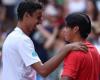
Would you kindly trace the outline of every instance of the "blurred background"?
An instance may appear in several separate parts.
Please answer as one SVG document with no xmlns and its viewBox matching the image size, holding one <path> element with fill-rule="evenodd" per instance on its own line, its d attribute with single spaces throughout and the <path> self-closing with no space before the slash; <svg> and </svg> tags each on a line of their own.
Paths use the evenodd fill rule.
<svg viewBox="0 0 100 80">
<path fill-rule="evenodd" d="M 42 61 L 43 62 L 47 61 L 49 58 L 56 54 L 59 49 L 65 44 L 63 33 L 63 28 L 64 18 L 69 14 L 75 12 L 82 12 L 88 14 L 91 20 L 92 24 L 92 30 L 90 34 L 87 39 L 92 43 L 95 45 L 99 52 L 100 54 L 100 0 L 0 0 L 0 80 L 3 80 L 1 79 L 2 67 L 2 46 L 4 41 L 7 36 L 16 26 L 17 22 L 17 18 L 16 14 L 17 14 L 16 10 L 18 5 L 21 1 L 27 1 L 40 2 L 44 5 L 43 16 L 43 20 L 41 26 L 37 26 L 37 29 L 33 31 L 33 32 L 30 36 L 30 37 L 34 43 L 35 47 L 36 50 L 39 56 Z M 46 79 L 44 80 L 59 80 L 60 77 L 62 64 L 59 66 L 60 67 L 48 76 L 51 76 Z"/>
</svg>

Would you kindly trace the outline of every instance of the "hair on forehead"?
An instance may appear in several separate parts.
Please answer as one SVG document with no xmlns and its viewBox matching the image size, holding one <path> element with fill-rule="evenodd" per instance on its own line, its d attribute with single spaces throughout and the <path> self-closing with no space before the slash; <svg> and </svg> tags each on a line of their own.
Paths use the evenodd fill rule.
<svg viewBox="0 0 100 80">
<path fill-rule="evenodd" d="M 31 15 L 35 12 L 40 9 L 43 9 L 43 7 L 41 3 L 29 1 L 24 1 L 20 3 L 17 9 L 17 15 L 19 20 L 22 20 L 25 13 L 26 12 Z"/>
<path fill-rule="evenodd" d="M 65 19 L 65 25 L 68 25 L 65 27 L 75 28 L 73 27 L 78 26 L 79 28 L 80 36 L 81 34 L 82 38 L 86 38 L 91 31 L 91 22 L 87 14 L 83 13 L 71 13 L 73 14 L 69 14 Z"/>
</svg>

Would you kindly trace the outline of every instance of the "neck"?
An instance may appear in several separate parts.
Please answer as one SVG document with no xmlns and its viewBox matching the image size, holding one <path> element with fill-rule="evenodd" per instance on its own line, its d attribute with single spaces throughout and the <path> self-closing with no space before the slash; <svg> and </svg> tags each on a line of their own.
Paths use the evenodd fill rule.
<svg viewBox="0 0 100 80">
<path fill-rule="evenodd" d="M 81 36 L 77 36 L 73 38 L 72 42 L 82 42 L 86 40 L 80 37 Z"/>
<path fill-rule="evenodd" d="M 29 32 L 27 28 L 27 25 L 25 23 L 24 25 L 22 21 L 19 21 L 17 25 L 25 34 L 29 36 L 30 33 Z"/>
</svg>

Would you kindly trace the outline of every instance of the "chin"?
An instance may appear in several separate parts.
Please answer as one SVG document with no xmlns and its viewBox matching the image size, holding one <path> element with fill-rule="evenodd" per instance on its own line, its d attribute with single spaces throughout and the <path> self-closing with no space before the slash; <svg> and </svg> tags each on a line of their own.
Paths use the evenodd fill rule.
<svg viewBox="0 0 100 80">
<path fill-rule="evenodd" d="M 66 39 L 64 40 L 69 42 L 69 39 L 68 38 L 64 38 Z"/>
<path fill-rule="evenodd" d="M 69 40 L 67 39 L 64 40 L 67 42 L 69 42 Z"/>
<path fill-rule="evenodd" d="M 65 44 L 69 44 L 70 42 L 65 40 Z"/>
</svg>

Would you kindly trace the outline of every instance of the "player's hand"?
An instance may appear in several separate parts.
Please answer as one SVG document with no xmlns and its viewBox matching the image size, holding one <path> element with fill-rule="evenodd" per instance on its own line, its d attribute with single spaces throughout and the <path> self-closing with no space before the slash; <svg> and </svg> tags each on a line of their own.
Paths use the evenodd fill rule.
<svg viewBox="0 0 100 80">
<path fill-rule="evenodd" d="M 73 50 L 80 50 L 84 52 L 87 52 L 88 50 L 88 48 L 84 43 L 80 42 L 74 42 L 67 45 L 72 48 L 70 49 Z"/>
</svg>

